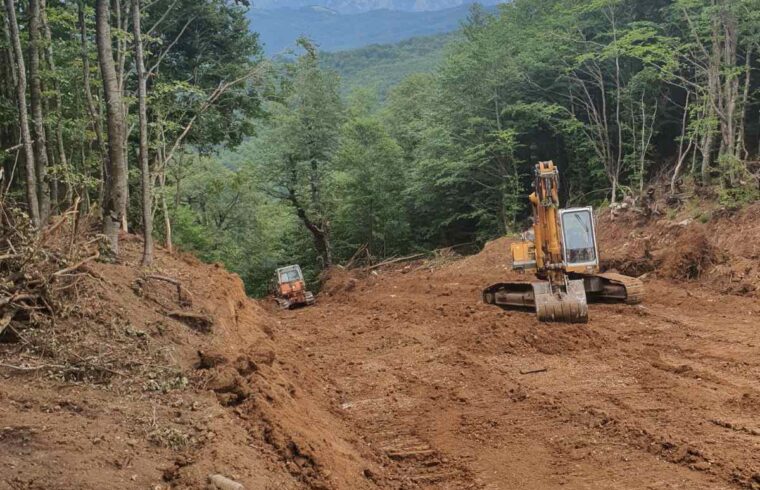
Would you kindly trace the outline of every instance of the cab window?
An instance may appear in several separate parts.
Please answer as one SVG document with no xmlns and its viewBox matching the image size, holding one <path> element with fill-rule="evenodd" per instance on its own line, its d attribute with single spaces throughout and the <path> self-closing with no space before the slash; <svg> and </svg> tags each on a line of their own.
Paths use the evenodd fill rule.
<svg viewBox="0 0 760 490">
<path fill-rule="evenodd" d="M 565 254 L 565 258 L 568 264 L 585 264 L 597 261 L 593 227 L 593 218 L 590 210 L 581 210 L 577 211 L 562 213 L 562 227 L 564 238 Z"/>
<path fill-rule="evenodd" d="M 289 271 L 285 271 L 280 273 L 280 281 L 281 283 L 285 283 L 294 282 L 300 280 L 299 273 L 295 270 L 291 270 Z"/>
</svg>

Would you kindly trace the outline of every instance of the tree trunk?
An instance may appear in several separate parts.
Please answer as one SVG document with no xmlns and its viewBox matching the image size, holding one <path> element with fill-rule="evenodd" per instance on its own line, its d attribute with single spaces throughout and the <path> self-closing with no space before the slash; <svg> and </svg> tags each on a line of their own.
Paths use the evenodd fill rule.
<svg viewBox="0 0 760 490">
<path fill-rule="evenodd" d="M 120 91 L 113 56 L 109 0 L 96 0 L 96 41 L 106 103 L 108 136 L 108 150 L 109 158 L 105 178 L 105 193 L 103 207 L 103 232 L 109 241 L 112 253 L 118 257 L 118 246 L 119 232 L 123 217 L 122 213 L 126 206 L 127 171 L 124 156 L 124 134 L 125 126 L 122 95 Z"/>
<path fill-rule="evenodd" d="M 84 13 L 85 9 L 84 0 L 78 1 L 78 20 L 80 32 L 81 54 L 83 70 L 83 86 L 87 108 L 100 153 L 101 161 L 100 169 L 101 177 L 99 180 L 99 204 L 103 203 L 105 194 L 104 190 L 105 182 L 105 169 L 108 165 L 108 153 L 104 138 L 102 126 L 102 120 L 99 109 L 95 106 L 91 85 L 87 26 Z"/>
<path fill-rule="evenodd" d="M 701 173 L 701 183 L 704 187 L 710 184 L 710 165 L 712 158 L 713 147 L 715 138 L 710 120 L 712 116 L 710 113 L 708 116 L 708 127 L 703 137 L 701 152 L 702 152 Z"/>
<path fill-rule="evenodd" d="M 143 266 L 151 265 L 153 258 L 153 244 L 152 233 L 153 229 L 152 214 L 152 202 L 151 181 L 148 148 L 147 96 L 147 91 L 141 30 L 141 17 L 140 0 L 132 0 L 132 9 L 134 38 L 135 60 L 138 82 L 139 130 L 139 156 L 141 175 L 142 201 L 143 234 L 144 242 L 142 262 Z"/>
<path fill-rule="evenodd" d="M 746 143 L 746 126 L 747 112 L 749 105 L 750 90 L 752 83 L 752 61 L 754 45 L 750 43 L 747 47 L 745 55 L 744 78 L 744 85 L 742 93 L 739 116 L 739 126 L 735 154 L 745 160 L 749 160 L 749 152 Z"/>
<path fill-rule="evenodd" d="M 122 7 L 121 0 L 114 0 L 114 9 L 116 25 L 120 32 L 116 40 L 116 68 L 117 82 L 120 93 L 124 93 L 125 81 L 127 75 L 126 64 L 128 44 L 124 34 L 128 32 L 131 2 L 126 0 Z M 128 137 L 129 125 L 127 124 L 130 106 L 127 100 L 123 100 L 123 104 L 122 108 L 124 124 L 122 137 L 124 141 L 123 146 L 125 168 L 128 168 L 129 150 L 127 143 Z M 121 228 L 125 233 L 129 231 L 128 224 L 128 217 L 129 187 L 128 184 L 125 188 L 126 195 L 123 201 L 123 208 L 121 211 L 122 219 Z"/>
<path fill-rule="evenodd" d="M 162 170 L 159 179 L 161 190 L 160 196 L 162 211 L 164 219 L 165 239 L 165 246 L 168 252 L 172 255 L 173 251 L 172 228 L 171 221 L 165 195 L 165 174 Z"/>
<path fill-rule="evenodd" d="M 26 71 L 15 9 L 14 0 L 5 0 L 5 6 L 16 65 L 16 93 L 19 112 L 19 123 L 25 158 L 26 178 L 26 194 L 30 217 L 35 226 L 41 226 L 39 203 L 37 193 L 37 183 L 33 145 L 29 125 L 26 98 Z"/>
<path fill-rule="evenodd" d="M 44 120 L 40 57 L 40 48 L 42 43 L 40 25 L 40 0 L 29 0 L 29 57 L 30 97 L 35 141 L 34 147 L 40 219 L 42 226 L 46 223 L 50 214 L 50 187 L 47 174 L 49 163 L 48 159 L 46 134 Z"/>
<path fill-rule="evenodd" d="M 687 125 L 688 121 L 691 97 L 691 93 L 687 93 L 682 120 L 681 131 L 679 141 L 679 151 L 677 161 L 670 184 L 670 194 L 671 196 L 675 195 L 676 188 L 680 172 L 683 164 L 693 144 L 693 137 L 690 137 L 688 145 L 685 149 L 684 146 L 684 140 L 687 134 Z"/>
<path fill-rule="evenodd" d="M 722 42 L 722 62 L 721 71 L 724 72 L 723 93 L 720 100 L 722 104 L 720 109 L 722 113 L 722 131 L 723 139 L 722 143 L 723 153 L 738 159 L 737 144 L 738 106 L 739 100 L 740 74 L 735 71 L 738 67 L 738 20 L 729 5 L 725 5 L 721 17 L 721 31 L 719 37 Z"/>
<path fill-rule="evenodd" d="M 56 116 L 55 135 L 59 163 L 62 170 L 69 173 L 68 164 L 68 160 L 64 144 L 63 131 L 63 106 L 60 85 L 56 76 L 53 83 L 55 95 L 54 100 Z M 46 0 L 40 0 L 41 10 L 41 20 L 47 46 L 46 53 L 48 64 L 52 72 L 56 74 L 57 70 L 52 45 L 52 36 L 47 17 Z M 53 189 L 57 190 L 60 178 L 56 177 L 53 181 Z M 57 206 L 58 202 L 56 197 L 55 203 Z"/>
</svg>

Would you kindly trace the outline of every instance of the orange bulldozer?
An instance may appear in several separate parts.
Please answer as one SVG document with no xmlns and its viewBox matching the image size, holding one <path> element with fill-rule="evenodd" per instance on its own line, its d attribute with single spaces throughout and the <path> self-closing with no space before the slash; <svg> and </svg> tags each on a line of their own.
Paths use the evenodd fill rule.
<svg viewBox="0 0 760 490">
<path fill-rule="evenodd" d="M 292 265 L 290 266 L 277 269 L 273 283 L 275 300 L 284 309 L 292 309 L 297 307 L 313 305 L 316 302 L 313 293 L 307 290 L 303 274 L 299 265 Z"/>
</svg>

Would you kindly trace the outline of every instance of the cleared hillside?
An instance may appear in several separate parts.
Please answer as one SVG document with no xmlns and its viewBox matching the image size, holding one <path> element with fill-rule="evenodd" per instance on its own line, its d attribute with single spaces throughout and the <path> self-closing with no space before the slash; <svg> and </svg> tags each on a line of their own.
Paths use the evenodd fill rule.
<svg viewBox="0 0 760 490">
<path fill-rule="evenodd" d="M 760 237 L 756 206 L 712 217 L 709 225 L 715 233 L 704 242 L 695 239 L 705 228 L 688 210 L 672 218 L 646 219 L 635 211 L 601 215 L 600 249 L 615 265 L 656 264 L 644 277 L 649 297 L 639 306 L 593 304 L 588 325 L 541 324 L 531 312 L 507 311 L 481 303 L 480 288 L 495 281 L 528 279 L 509 270 L 509 238 L 491 241 L 481 253 L 466 258 L 444 253 L 431 260 L 391 265 L 371 271 L 335 269 L 315 307 L 287 312 L 245 297 L 240 279 L 217 266 L 158 250 L 152 269 L 139 268 L 140 240 L 126 234 L 120 263 L 89 261 L 68 266 L 49 286 L 50 300 L 67 299 L 54 318 L 29 310 L 35 321 L 12 320 L 0 344 L 0 465 L 0 489 L 220 489 L 206 484 L 209 474 L 221 474 L 254 489 L 462 489 L 629 488 L 755 489 L 760 483 L 757 406 L 760 401 L 760 309 L 758 305 L 757 242 Z M 48 232 L 47 256 L 72 242 L 67 225 Z M 700 270 L 694 277 L 677 274 L 678 270 Z M 741 274 L 742 288 L 726 288 Z M 76 241 L 83 248 L 94 246 L 90 238 Z M 728 239 L 739 231 L 746 243 Z"/>
</svg>

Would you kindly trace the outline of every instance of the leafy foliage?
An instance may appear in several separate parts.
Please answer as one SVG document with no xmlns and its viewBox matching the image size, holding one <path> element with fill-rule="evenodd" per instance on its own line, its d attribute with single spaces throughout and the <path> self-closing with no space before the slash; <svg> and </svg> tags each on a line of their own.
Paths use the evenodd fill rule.
<svg viewBox="0 0 760 490">
<path fill-rule="evenodd" d="M 373 261 L 441 247 L 481 243 L 499 235 L 521 231 L 528 222 L 527 200 L 536 161 L 555 160 L 562 174 L 561 198 L 571 206 L 641 200 L 653 180 L 668 181 L 672 202 L 680 202 L 681 180 L 687 177 L 729 209 L 760 198 L 760 126 L 754 117 L 760 104 L 757 70 L 760 51 L 759 0 L 516 0 L 495 11 L 473 6 L 457 34 L 413 39 L 397 45 L 373 46 L 352 52 L 321 54 L 315 42 L 301 38 L 292 59 L 271 66 L 263 60 L 256 36 L 249 34 L 244 7 L 228 1 L 157 0 L 146 7 L 146 49 L 149 74 L 149 150 L 156 189 L 153 213 L 165 223 L 157 233 L 209 261 L 221 261 L 244 278 L 251 294 L 264 295 L 273 268 L 299 262 L 311 282 L 329 265 L 354 260 Z M 51 144 L 51 180 L 65 190 L 56 199 L 59 207 L 78 194 L 89 205 L 102 199 L 103 96 L 91 36 L 94 12 L 85 1 L 80 25 L 77 5 L 54 3 L 47 10 L 55 49 L 43 72 L 46 101 L 51 108 L 45 122 L 62 141 L 68 160 Z M 0 149 L 13 148 L 18 141 L 16 96 L 11 82 L 0 86 Z M 120 25 L 114 43 L 121 62 L 127 109 L 134 105 L 135 81 L 126 49 L 131 35 Z M 15 171 L 17 150 L 0 151 L 13 198 L 23 196 L 23 181 Z M 137 172 L 131 171 L 131 225 L 140 227 Z M 0 80 L 13 81 L 12 63 L 0 63 Z M 137 138 L 129 133 L 128 158 L 135 160 Z M 0 40 L 0 58 L 10 59 L 6 36 Z M 129 111 L 130 129 L 137 117 Z"/>
</svg>

